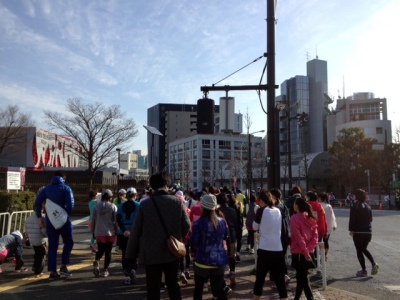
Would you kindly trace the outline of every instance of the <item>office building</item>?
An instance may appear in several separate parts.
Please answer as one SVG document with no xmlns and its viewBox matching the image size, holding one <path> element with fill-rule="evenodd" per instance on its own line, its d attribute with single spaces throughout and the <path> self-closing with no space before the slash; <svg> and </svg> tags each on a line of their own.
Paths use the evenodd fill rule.
<svg viewBox="0 0 400 300">
<path fill-rule="evenodd" d="M 194 189 L 210 186 L 235 186 L 243 189 L 246 187 L 248 154 L 248 135 L 219 134 L 209 134 L 211 135 L 198 134 L 176 140 L 169 144 L 169 163 L 165 170 L 174 182 L 180 180 L 181 184 L 186 188 L 190 187 Z M 251 136 L 251 152 L 250 157 L 252 161 L 253 188 L 262 186 L 262 181 L 266 182 L 267 172 L 265 158 L 265 142 L 261 137 Z"/>
<path fill-rule="evenodd" d="M 339 133 L 341 129 L 356 127 L 362 128 L 366 137 L 376 139 L 378 144 L 387 144 L 392 142 L 391 122 L 388 118 L 387 103 L 386 98 L 375 98 L 374 93 L 355 93 L 351 96 L 344 98 L 339 98 L 337 101 L 336 107 L 332 115 L 327 116 L 327 138 L 329 147 L 333 143 L 336 137 Z"/>
</svg>

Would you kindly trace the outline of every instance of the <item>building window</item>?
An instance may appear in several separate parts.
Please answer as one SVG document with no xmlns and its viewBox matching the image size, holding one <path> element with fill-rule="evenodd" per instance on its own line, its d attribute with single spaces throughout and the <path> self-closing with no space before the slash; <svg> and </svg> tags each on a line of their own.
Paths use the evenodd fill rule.
<svg viewBox="0 0 400 300">
<path fill-rule="evenodd" d="M 381 127 L 377 127 L 376 130 L 376 134 L 383 134 L 383 128 Z"/>
<path fill-rule="evenodd" d="M 202 150 L 202 158 L 205 159 L 210 159 L 210 150 Z"/>
<path fill-rule="evenodd" d="M 221 151 L 220 149 L 219 154 L 219 159 L 226 160 L 231 160 L 231 151 Z"/>
<path fill-rule="evenodd" d="M 205 148 L 210 148 L 210 140 L 206 139 L 207 140 L 202 140 L 202 147 Z"/>
<path fill-rule="evenodd" d="M 230 149 L 231 147 L 231 143 L 230 141 L 226 141 L 220 140 L 219 143 L 219 149 Z"/>
</svg>

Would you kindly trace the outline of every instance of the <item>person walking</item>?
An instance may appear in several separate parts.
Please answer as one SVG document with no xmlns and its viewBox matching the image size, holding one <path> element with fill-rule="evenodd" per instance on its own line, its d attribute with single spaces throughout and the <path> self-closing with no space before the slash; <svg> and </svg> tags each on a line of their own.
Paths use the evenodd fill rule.
<svg viewBox="0 0 400 300">
<path fill-rule="evenodd" d="M 270 191 L 276 202 L 276 207 L 280 210 L 282 218 L 281 235 L 281 241 L 283 249 L 283 255 L 286 256 L 287 250 L 290 244 L 290 214 L 289 210 L 286 205 L 282 202 L 282 193 L 279 188 L 274 188 L 270 190 Z M 286 263 L 285 263 L 284 267 L 285 281 L 286 285 L 290 280 L 290 276 L 288 275 L 288 271 Z M 271 281 L 274 277 L 274 275 L 270 274 Z"/>
<path fill-rule="evenodd" d="M 45 258 L 47 250 L 47 241 L 48 243 L 46 228 L 44 227 L 41 228 L 35 214 L 33 214 L 25 220 L 25 232 L 29 240 L 30 245 L 32 245 L 34 252 L 34 261 L 32 269 L 34 271 L 35 277 L 39 278 L 43 276 L 43 271 L 45 264 Z M 42 216 L 41 216 L 43 224 L 45 224 L 44 205 L 42 211 Z"/>
<path fill-rule="evenodd" d="M 117 212 L 116 216 L 119 229 L 117 237 L 119 248 L 122 253 L 122 265 L 123 271 L 125 275 L 125 284 L 136 284 L 136 259 L 130 259 L 126 258 L 126 249 L 128 241 L 129 236 L 131 232 L 132 227 L 139 210 L 140 203 L 134 200 L 137 193 L 135 188 L 132 187 L 127 189 L 126 193 L 127 199 L 117 208 Z"/>
<path fill-rule="evenodd" d="M 318 201 L 317 203 L 318 197 L 315 191 L 308 191 L 306 195 L 306 199 L 309 203 L 312 209 L 313 213 L 316 218 L 318 226 L 318 229 L 319 241 L 321 241 L 326 237 L 327 231 L 326 215 L 324 210 L 322 206 Z"/>
<path fill-rule="evenodd" d="M 291 216 L 295 213 L 294 208 L 294 203 L 296 199 L 302 197 L 301 192 L 302 194 L 302 190 L 300 186 L 296 186 L 292 188 L 290 192 L 291 195 L 285 204 L 288 207 L 290 216 Z"/>
<path fill-rule="evenodd" d="M 118 194 L 116 198 L 115 198 L 113 202 L 116 206 L 117 208 L 123 203 L 126 201 L 127 191 L 124 189 L 120 189 L 118 192 Z"/>
<path fill-rule="evenodd" d="M 229 275 L 230 285 L 233 290 L 236 286 L 236 279 L 235 275 L 236 267 L 236 258 L 235 260 L 236 252 L 236 242 L 237 230 L 239 230 L 237 215 L 237 211 L 233 208 L 228 206 L 228 199 L 226 194 L 223 192 L 217 195 L 216 199 L 219 206 L 219 211 L 223 214 L 228 225 L 229 235 L 229 241 L 227 242 L 227 246 L 229 269 Z"/>
<path fill-rule="evenodd" d="M 99 201 L 98 196 L 97 190 L 91 190 L 89 193 L 89 198 L 90 200 L 88 204 L 89 208 L 89 221 L 88 226 L 91 231 L 91 229 L 92 217 L 94 208 Z M 92 253 L 96 253 L 97 252 L 97 248 L 96 241 L 93 235 L 93 233 L 90 240 L 90 247 L 92 251 Z"/>
<path fill-rule="evenodd" d="M 281 234 L 282 218 L 280 210 L 275 207 L 276 203 L 270 192 L 264 189 L 261 189 L 258 195 L 260 207 L 257 211 L 253 224 L 253 229 L 259 232 L 259 247 L 257 251 L 256 278 L 253 290 L 253 299 L 257 300 L 260 299 L 265 281 L 266 275 L 271 271 L 274 275 L 275 285 L 277 287 L 280 299 L 288 299 L 284 276 L 284 270 L 285 262 L 281 240 Z"/>
<path fill-rule="evenodd" d="M 240 206 L 231 190 L 224 188 L 224 190 L 228 199 L 228 206 L 232 208 L 236 211 L 237 217 L 236 238 L 236 251 L 235 258 L 237 262 L 241 262 L 241 258 L 240 253 L 242 245 L 243 229 L 243 215 L 240 210 Z"/>
<path fill-rule="evenodd" d="M 308 270 L 313 267 L 312 253 L 313 253 L 318 244 L 318 227 L 316 218 L 313 213 L 311 206 L 304 198 L 296 198 L 294 205 L 294 210 L 296 213 L 290 218 L 291 236 L 292 267 L 296 270 L 296 279 L 297 283 L 294 300 L 299 300 L 304 290 L 307 300 L 313 300 L 313 296 L 308 277 Z"/>
<path fill-rule="evenodd" d="M 324 245 L 325 249 L 325 260 L 327 260 L 327 256 L 329 251 L 329 239 L 332 232 L 336 230 L 337 226 L 337 224 L 335 214 L 332 207 L 330 203 L 330 200 L 326 192 L 319 194 L 318 198 L 322 207 L 325 210 L 327 229 L 327 233 L 323 238 Z"/>
<path fill-rule="evenodd" d="M 160 299 L 160 290 L 162 273 L 164 273 L 169 299 L 181 299 L 181 292 L 177 276 L 179 268 L 179 260 L 173 256 L 167 247 L 167 239 L 162 222 L 156 210 L 156 204 L 159 209 L 166 227 L 171 235 L 181 241 L 189 233 L 190 227 L 190 221 L 183 203 L 180 199 L 168 193 L 168 183 L 161 173 L 155 173 L 150 178 L 150 185 L 154 192 L 153 196 L 149 199 L 142 202 L 141 204 L 129 237 L 126 252 L 126 257 L 131 260 L 135 260 L 139 254 L 139 262 L 145 266 L 147 298 L 149 300 Z"/>
<path fill-rule="evenodd" d="M 364 254 L 372 264 L 371 275 L 377 275 L 379 266 L 374 260 L 372 255 L 367 249 L 368 245 L 371 240 L 372 236 L 372 211 L 370 207 L 366 202 L 366 192 L 362 189 L 358 189 L 354 192 L 355 202 L 350 208 L 349 229 L 349 234 L 353 237 L 353 241 L 357 252 L 357 257 L 361 266 L 361 270 L 357 271 L 355 276 L 367 276 L 368 274 L 366 268 Z"/>
<path fill-rule="evenodd" d="M 94 208 L 93 213 L 91 230 L 96 240 L 98 247 L 93 264 L 93 272 L 96 277 L 109 277 L 109 265 L 111 261 L 111 253 L 113 245 L 116 241 L 116 237 L 118 229 L 116 218 L 117 208 L 112 202 L 113 193 L 108 188 L 102 192 L 101 200 Z M 100 274 L 99 262 L 104 254 L 105 256 L 103 271 Z"/>
<path fill-rule="evenodd" d="M 228 257 L 226 249 L 224 247 L 224 241 L 228 243 L 229 236 L 227 222 L 216 214 L 217 202 L 216 197 L 211 194 L 206 194 L 200 200 L 201 204 L 202 214 L 200 218 L 194 224 L 190 240 L 191 246 L 196 249 L 196 255 L 194 259 L 195 289 L 194 287 L 193 299 L 198 300 L 202 299 L 203 288 L 206 281 L 210 281 L 211 288 L 214 298 L 223 300 L 226 299 L 226 290 L 224 279 L 225 266 L 228 262 Z"/>
<path fill-rule="evenodd" d="M 247 238 L 247 245 L 246 252 L 247 250 L 250 254 L 254 254 L 254 234 L 255 232 L 252 225 L 257 211 L 259 207 L 255 202 L 256 202 L 256 198 L 254 194 L 250 194 L 250 201 L 245 206 L 245 213 L 246 219 L 245 223 L 247 230 L 248 233 Z"/>
<path fill-rule="evenodd" d="M 75 202 L 72 190 L 69 186 L 65 184 L 66 176 L 63 171 L 56 171 L 54 176 L 50 185 L 48 185 L 40 192 L 35 201 L 34 208 L 40 227 L 46 227 L 48 238 L 48 271 L 50 272 L 49 279 L 52 281 L 58 279 L 62 275 L 68 277 L 72 276 L 72 273 L 68 271 L 67 265 L 70 263 L 70 256 L 74 244 L 73 237 L 73 226 L 69 217 L 73 210 Z M 58 224 L 54 224 L 50 221 L 49 216 L 50 213 L 47 208 L 48 202 L 46 205 L 46 217 L 45 224 L 43 224 L 42 217 L 42 205 L 49 201 L 60 208 L 56 211 L 65 217 L 65 222 L 60 228 Z M 59 239 L 61 235 L 63 241 L 62 262 L 60 269 L 60 273 L 57 273 L 57 252 L 59 244 Z"/>
</svg>

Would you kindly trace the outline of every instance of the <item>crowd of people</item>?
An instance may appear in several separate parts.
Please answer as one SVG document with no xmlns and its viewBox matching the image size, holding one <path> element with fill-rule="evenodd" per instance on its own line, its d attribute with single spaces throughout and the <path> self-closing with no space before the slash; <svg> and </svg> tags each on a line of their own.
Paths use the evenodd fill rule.
<svg viewBox="0 0 400 300">
<path fill-rule="evenodd" d="M 253 299 L 260 299 L 268 272 L 275 284 L 281 299 L 288 298 L 287 285 L 290 279 L 285 260 L 285 253 L 290 249 L 292 260 L 291 266 L 296 270 L 296 289 L 294 299 L 300 299 L 303 292 L 307 299 L 314 299 L 308 279 L 308 269 L 315 268 L 316 260 L 315 254 L 319 241 L 325 244 L 325 259 L 328 259 L 330 234 L 338 227 L 330 201 L 332 194 L 308 191 L 304 194 L 299 186 L 292 188 L 288 199 L 284 201 L 280 189 L 252 191 L 246 196 L 238 189 L 212 187 L 201 190 L 184 190 L 178 185 L 171 185 L 162 174 L 153 174 L 150 179 L 150 186 L 139 196 L 136 188 L 120 189 L 115 197 L 111 190 L 106 189 L 101 192 L 89 191 L 89 227 L 92 235 L 90 245 L 95 257 L 93 264 L 94 277 L 108 277 L 113 245 L 120 250 L 125 284 L 135 284 L 139 263 L 145 267 L 147 299 L 160 299 L 160 291 L 167 290 L 170 299 L 181 299 L 179 280 L 185 285 L 193 275 L 194 283 L 193 299 L 202 299 L 203 291 L 210 286 L 214 299 L 226 299 L 231 291 L 236 288 L 236 264 L 240 261 L 243 227 L 247 229 L 247 246 L 245 251 L 256 258 L 256 273 L 253 292 Z M 67 269 L 73 245 L 73 228 L 69 217 L 74 207 L 74 197 L 71 189 L 65 182 L 65 173 L 57 172 L 49 185 L 40 189 L 34 205 L 35 214 L 26 221 L 26 238 L 34 247 L 34 265 L 32 269 L 37 277 L 43 276 L 46 255 L 50 280 L 55 280 L 62 276 L 73 276 Z M 371 236 L 372 211 L 366 201 L 366 192 L 358 188 L 354 194 L 354 200 L 350 207 L 349 232 L 353 239 L 361 269 L 355 276 L 368 276 L 364 255 L 371 262 L 371 275 L 377 274 L 379 267 L 367 249 Z M 22 244 L 25 237 L 18 231 L 0 238 L 0 265 L 11 254 L 15 256 L 16 261 L 15 272 L 27 271 L 22 258 Z M 166 241 L 171 235 L 185 244 L 186 254 L 178 258 L 169 250 Z M 60 237 L 64 240 L 59 272 L 57 272 L 57 251 Z M 258 237 L 257 252 L 255 251 L 256 233 Z M 104 255 L 103 268 L 99 266 Z M 230 280 L 225 283 L 225 273 Z"/>
</svg>

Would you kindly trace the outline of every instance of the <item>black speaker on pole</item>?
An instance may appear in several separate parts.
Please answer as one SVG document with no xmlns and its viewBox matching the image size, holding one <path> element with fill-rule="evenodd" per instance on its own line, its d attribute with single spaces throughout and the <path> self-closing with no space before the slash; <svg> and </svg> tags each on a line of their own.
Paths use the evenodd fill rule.
<svg viewBox="0 0 400 300">
<path fill-rule="evenodd" d="M 214 132 L 214 125 L 215 105 L 214 100 L 206 98 L 202 98 L 204 99 L 199 99 L 197 102 L 197 133 L 200 134 L 213 134 Z"/>
</svg>

